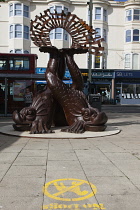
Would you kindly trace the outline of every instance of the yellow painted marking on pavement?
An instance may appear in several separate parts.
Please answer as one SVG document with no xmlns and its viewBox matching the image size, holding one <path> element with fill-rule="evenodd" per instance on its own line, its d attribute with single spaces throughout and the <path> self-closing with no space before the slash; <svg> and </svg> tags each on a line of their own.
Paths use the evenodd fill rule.
<svg viewBox="0 0 140 210">
<path fill-rule="evenodd" d="M 90 183 L 87 181 L 79 179 L 73 179 L 69 178 L 67 179 L 59 179 L 51 181 L 45 184 L 45 186 L 43 188 L 43 193 L 47 196 L 54 199 L 64 201 L 77 201 L 84 200 L 93 196 L 96 194 L 97 190 L 96 186 L 91 183 Z M 59 197 L 59 196 L 65 193 L 67 192 L 71 192 L 74 193 L 80 197 L 75 198 L 71 198 L 63 197 L 65 198 Z M 92 188 L 91 192 L 90 192 L 86 190 L 81 191 L 80 188 L 83 184 L 87 184 L 90 188 Z M 56 187 L 57 192 L 53 193 L 54 194 L 49 193 L 49 187 L 52 185 Z M 72 181 L 72 185 L 68 187 L 64 185 L 63 181 Z"/>
</svg>

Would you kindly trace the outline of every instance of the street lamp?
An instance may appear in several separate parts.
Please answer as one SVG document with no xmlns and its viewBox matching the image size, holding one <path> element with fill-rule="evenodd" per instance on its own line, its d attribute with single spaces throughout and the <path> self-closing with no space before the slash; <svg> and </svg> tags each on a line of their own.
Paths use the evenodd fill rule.
<svg viewBox="0 0 140 210">
<path fill-rule="evenodd" d="M 89 86 L 91 82 L 91 77 L 92 63 L 92 54 L 90 53 L 91 51 L 91 44 L 89 44 L 89 50 L 88 65 L 88 70 L 89 68 L 88 74 L 88 76 Z M 92 28 L 92 15 L 93 5 L 92 0 L 91 0 L 88 2 L 89 6 L 89 24 Z M 88 35 L 91 36 L 91 34 Z M 90 91 L 90 88 L 89 89 Z"/>
</svg>

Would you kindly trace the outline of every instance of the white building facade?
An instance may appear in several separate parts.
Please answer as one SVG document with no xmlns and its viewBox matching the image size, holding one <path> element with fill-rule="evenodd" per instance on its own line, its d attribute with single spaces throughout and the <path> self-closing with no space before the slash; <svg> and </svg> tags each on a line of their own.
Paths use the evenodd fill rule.
<svg viewBox="0 0 140 210">
<path fill-rule="evenodd" d="M 93 0 L 92 23 L 93 27 L 99 33 L 95 36 L 99 35 L 104 38 L 103 45 L 105 49 L 102 57 L 98 57 L 92 56 L 92 69 L 128 69 L 140 70 L 140 50 L 139 46 L 140 40 L 140 0 L 130 0 L 123 2 L 103 0 Z M 47 9 L 60 11 L 64 10 L 65 12 L 69 11 L 85 21 L 89 24 L 89 0 L 61 0 L 57 1 L 51 0 L 27 0 L 10 1 L 0 2 L 1 7 L 0 8 L 0 53 L 32 53 L 38 55 L 37 67 L 46 67 L 48 59 L 48 54 L 40 53 L 38 47 L 34 45 L 30 38 L 30 19 L 34 20 L 36 15 L 40 15 L 43 11 Z M 55 46 L 59 48 L 70 46 L 70 38 L 67 32 L 62 29 L 58 28 L 50 33 L 51 42 Z M 75 55 L 76 62 L 80 68 L 88 68 L 88 54 L 83 55 Z"/>
</svg>

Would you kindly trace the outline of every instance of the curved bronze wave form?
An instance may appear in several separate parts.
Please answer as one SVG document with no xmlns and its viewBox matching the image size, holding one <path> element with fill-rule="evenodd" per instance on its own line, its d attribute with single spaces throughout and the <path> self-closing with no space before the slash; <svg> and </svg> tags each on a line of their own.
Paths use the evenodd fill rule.
<svg viewBox="0 0 140 210">
<path fill-rule="evenodd" d="M 50 31 L 57 28 L 62 28 L 68 32 L 72 39 L 72 43 L 71 48 L 81 48 L 86 49 L 92 54 L 98 55 L 102 55 L 101 51 L 105 50 L 103 49 L 105 48 L 101 47 L 101 43 L 104 39 L 99 36 L 97 37 L 94 35 L 98 33 L 90 26 L 84 21 L 78 17 L 74 14 L 69 13 L 71 12 L 66 13 L 62 10 L 61 14 L 56 11 L 52 14 L 49 9 L 48 9 L 44 11 L 44 14 L 40 13 L 40 16 L 35 15 L 35 20 L 31 20 L 31 29 L 30 27 L 31 33 L 31 38 L 34 44 L 39 47 L 44 46 L 52 46 L 50 39 Z"/>
</svg>

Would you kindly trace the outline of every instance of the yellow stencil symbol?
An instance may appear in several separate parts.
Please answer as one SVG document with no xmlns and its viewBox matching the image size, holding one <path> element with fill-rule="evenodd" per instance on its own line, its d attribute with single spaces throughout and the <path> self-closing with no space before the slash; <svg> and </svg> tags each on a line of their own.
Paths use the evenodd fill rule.
<svg viewBox="0 0 140 210">
<path fill-rule="evenodd" d="M 73 179 L 70 178 L 66 179 L 60 179 L 51 181 L 45 184 L 45 186 L 43 188 L 43 193 L 47 196 L 54 199 L 64 201 L 78 201 L 86 199 L 91 197 L 95 195 L 97 191 L 97 190 L 96 186 L 91 183 L 88 182 L 88 181 L 77 179 Z M 79 197 L 69 198 L 67 196 L 67 192 L 71 192 L 74 193 Z M 52 193 L 49 192 L 52 186 L 55 186 L 56 192 Z M 81 188 L 84 183 L 85 188 L 87 186 L 89 190 L 90 191 L 84 190 L 82 192 Z M 67 181 L 71 181 L 71 186 L 66 186 L 63 182 L 65 181 L 67 184 Z"/>
<path fill-rule="evenodd" d="M 62 195 L 63 190 L 64 192 L 69 191 L 76 193 L 76 194 L 81 196 L 84 195 L 88 194 L 88 191 L 83 190 L 85 191 L 81 191 L 79 186 L 77 186 L 82 184 L 77 182 L 72 182 L 72 186 L 70 187 L 66 187 L 61 181 L 59 186 L 56 181 L 54 184 L 54 185 L 58 191 L 60 191 Z M 52 194 L 54 195 L 58 194 L 57 192 L 56 194 Z"/>
</svg>

